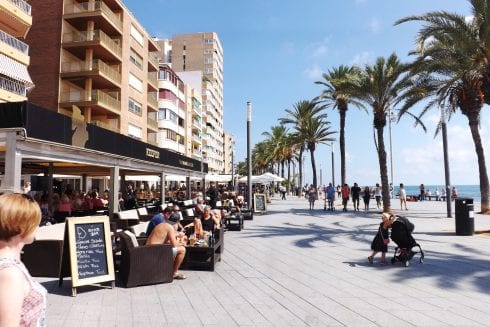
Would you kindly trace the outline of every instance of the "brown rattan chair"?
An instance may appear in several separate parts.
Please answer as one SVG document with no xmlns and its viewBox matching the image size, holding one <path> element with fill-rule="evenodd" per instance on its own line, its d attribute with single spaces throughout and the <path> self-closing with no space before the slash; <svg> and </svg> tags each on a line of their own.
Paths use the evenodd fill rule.
<svg viewBox="0 0 490 327">
<path fill-rule="evenodd" d="M 32 276 L 37 277 L 53 277 L 57 278 L 60 276 L 63 248 L 63 240 L 37 240 L 30 244 L 24 245 L 22 256 L 21 254 L 21 259 Z"/>
<path fill-rule="evenodd" d="M 173 282 L 173 257 L 172 248 L 169 244 L 154 245 L 141 245 L 135 246 L 130 236 L 124 232 L 118 233 L 120 244 L 121 253 L 119 269 L 120 276 L 122 283 L 125 287 L 133 287 L 143 285 Z M 138 243 L 143 244 L 146 242 L 146 238 L 139 238 Z"/>
</svg>

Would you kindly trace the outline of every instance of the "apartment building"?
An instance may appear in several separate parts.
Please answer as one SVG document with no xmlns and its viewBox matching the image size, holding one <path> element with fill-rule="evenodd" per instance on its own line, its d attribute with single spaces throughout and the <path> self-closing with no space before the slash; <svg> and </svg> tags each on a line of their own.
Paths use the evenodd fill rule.
<svg viewBox="0 0 490 327">
<path fill-rule="evenodd" d="M 235 143 L 235 139 L 233 134 L 229 133 L 225 133 L 224 140 L 224 165 L 225 169 L 224 172 L 226 174 L 232 174 L 234 164 L 236 164 L 234 156 Z"/>
<path fill-rule="evenodd" d="M 20 39 L 25 39 L 31 27 L 32 23 L 31 7 L 30 4 L 22 0 L 0 0 L 0 102 L 14 102 L 25 101 L 27 98 L 27 93 L 34 85 L 29 75 L 27 68 L 30 62 L 29 53 L 29 46 Z"/>
<path fill-rule="evenodd" d="M 171 51 L 165 52 L 171 62 L 173 70 L 177 72 L 196 71 L 202 71 L 202 100 L 203 122 L 203 152 L 207 162 L 210 172 L 219 173 L 223 173 L 225 169 L 224 160 L 224 140 L 223 117 L 224 110 L 223 105 L 223 50 L 217 34 L 213 32 L 208 32 L 204 33 L 180 34 L 172 36 Z"/>
<path fill-rule="evenodd" d="M 83 1 L 69 0 L 31 0 L 33 19 L 33 23 L 27 41 L 31 48 L 31 63 L 29 70 L 37 87 L 29 95 L 29 101 L 40 106 L 155 145 L 157 144 L 158 122 L 158 46 L 120 0 L 87 0 Z"/>
</svg>

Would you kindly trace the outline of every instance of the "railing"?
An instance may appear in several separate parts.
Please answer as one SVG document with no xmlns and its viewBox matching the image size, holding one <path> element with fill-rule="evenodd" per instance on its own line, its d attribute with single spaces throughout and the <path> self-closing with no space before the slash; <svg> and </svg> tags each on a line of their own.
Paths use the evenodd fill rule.
<svg viewBox="0 0 490 327">
<path fill-rule="evenodd" d="M 153 73 L 148 73 L 148 82 L 158 88 L 158 86 L 157 73 L 155 72 Z"/>
<path fill-rule="evenodd" d="M 194 126 L 200 129 L 201 127 L 202 129 L 202 127 L 198 120 L 194 119 L 192 121 Z"/>
<path fill-rule="evenodd" d="M 152 128 L 158 130 L 158 121 L 152 118 L 148 117 L 147 120 L 147 125 Z"/>
<path fill-rule="evenodd" d="M 152 66 L 159 67 L 159 63 L 158 59 L 157 54 L 156 54 L 152 52 L 150 52 L 148 57 L 148 61 L 154 65 Z"/>
<path fill-rule="evenodd" d="M 122 22 L 119 18 L 104 2 L 100 1 L 96 1 L 94 2 L 86 2 L 73 4 L 69 4 L 65 5 L 64 12 L 66 14 L 88 13 L 93 12 L 97 10 L 101 10 L 114 25 L 121 31 L 123 26 Z"/>
<path fill-rule="evenodd" d="M 115 126 L 113 126 L 104 122 L 96 120 L 92 121 L 89 123 L 97 126 L 105 129 L 107 129 L 118 133 L 120 132 L 118 128 Z"/>
<path fill-rule="evenodd" d="M 116 42 L 101 30 L 95 30 L 93 31 L 86 31 L 66 33 L 63 36 L 63 43 L 68 43 L 73 42 L 75 43 L 80 42 L 95 41 L 99 41 L 121 58 L 122 50 L 118 43 Z"/>
<path fill-rule="evenodd" d="M 152 93 L 148 93 L 147 99 L 148 103 L 149 104 L 156 108 L 158 108 L 158 101 L 156 95 L 157 94 Z"/>
<path fill-rule="evenodd" d="M 20 0 L 7 0 L 12 3 L 22 10 L 23 11 L 29 15 L 31 15 L 31 5 L 29 5 L 26 1 Z"/>
<path fill-rule="evenodd" d="M 0 41 L 18 50 L 23 53 L 23 54 L 28 55 L 29 47 L 30 46 L 7 33 L 1 30 L 0 31 Z"/>
<path fill-rule="evenodd" d="M 75 103 L 78 102 L 97 102 L 112 109 L 116 111 L 121 111 L 121 105 L 120 101 L 108 94 L 99 90 L 93 90 L 91 91 L 78 91 L 66 92 L 61 94 L 61 102 Z"/>
<path fill-rule="evenodd" d="M 27 89 L 25 85 L 17 81 L 16 81 L 2 77 L 0 77 L 0 88 L 9 92 L 17 94 L 24 97 L 27 95 Z"/>
<path fill-rule="evenodd" d="M 110 66 L 100 59 L 96 59 L 91 62 L 89 61 L 68 62 L 62 63 L 62 73 L 69 73 L 89 71 L 98 71 L 106 75 L 110 78 L 118 83 L 121 83 L 121 74 L 116 70 Z"/>
</svg>

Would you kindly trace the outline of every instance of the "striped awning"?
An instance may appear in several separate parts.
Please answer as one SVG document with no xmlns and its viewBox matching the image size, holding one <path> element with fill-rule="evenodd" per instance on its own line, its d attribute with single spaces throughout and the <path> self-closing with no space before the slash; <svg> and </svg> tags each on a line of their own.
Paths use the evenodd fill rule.
<svg viewBox="0 0 490 327">
<path fill-rule="evenodd" d="M 28 88 L 35 86 L 31 79 L 26 66 L 0 53 L 0 73 L 20 82 L 24 84 Z"/>
</svg>

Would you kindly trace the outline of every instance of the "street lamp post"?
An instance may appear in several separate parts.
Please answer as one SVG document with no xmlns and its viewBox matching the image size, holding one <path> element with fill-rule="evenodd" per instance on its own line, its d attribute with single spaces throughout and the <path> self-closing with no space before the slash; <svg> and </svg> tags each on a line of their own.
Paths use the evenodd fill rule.
<svg viewBox="0 0 490 327">
<path fill-rule="evenodd" d="M 252 186 L 251 181 L 252 169 L 251 146 L 251 131 L 252 109 L 252 105 L 250 101 L 246 102 L 247 108 L 247 174 L 248 194 L 247 199 L 248 209 L 252 211 Z"/>
<path fill-rule="evenodd" d="M 441 124 L 443 143 L 444 168 L 445 172 L 445 181 L 446 195 L 447 213 L 447 217 L 450 218 L 452 217 L 451 206 L 450 179 L 450 175 L 448 155 L 448 148 L 447 135 L 446 120 L 444 108 L 441 104 Z"/>
<path fill-rule="evenodd" d="M 232 179 L 231 184 L 233 192 L 235 190 L 234 167 L 234 150 L 232 150 L 231 153 L 231 177 Z"/>
<path fill-rule="evenodd" d="M 391 128 L 392 120 L 394 117 L 393 118 L 391 108 L 390 106 L 388 110 L 389 126 L 388 124 L 389 130 L 389 136 L 390 156 L 390 181 L 394 188 L 393 171 L 393 160 L 392 141 L 392 130 Z M 391 193 L 390 196 L 391 197 L 394 192 L 389 192 Z"/>
</svg>

